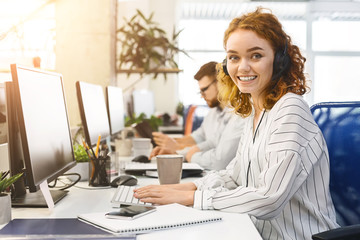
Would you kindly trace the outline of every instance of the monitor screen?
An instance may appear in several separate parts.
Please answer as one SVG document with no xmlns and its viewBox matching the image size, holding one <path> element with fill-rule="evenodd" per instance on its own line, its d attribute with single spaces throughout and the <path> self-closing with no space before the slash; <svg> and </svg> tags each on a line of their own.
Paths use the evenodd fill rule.
<svg viewBox="0 0 360 240">
<path fill-rule="evenodd" d="M 107 86 L 106 88 L 107 102 L 108 113 L 109 117 L 110 129 L 111 135 L 114 135 L 118 133 L 122 130 L 124 129 L 124 121 L 125 121 L 124 117 L 125 115 L 124 108 L 123 93 L 121 88 L 112 86 Z"/>
<path fill-rule="evenodd" d="M 25 167 L 26 184 L 31 192 L 35 192 L 39 189 L 39 185 L 45 181 L 50 182 L 68 170 L 76 164 L 74 157 L 66 104 L 63 86 L 62 77 L 60 74 L 47 72 L 36 69 L 23 67 L 12 63 L 11 70 L 13 82 L 8 85 L 7 90 L 8 114 L 9 136 L 9 142 L 11 165 L 11 170 L 16 172 L 22 163 L 17 162 L 22 156 Z"/>
<path fill-rule="evenodd" d="M 149 119 L 155 112 L 155 102 L 153 92 L 146 89 L 143 89 L 139 90 L 134 90 L 132 95 L 133 99 L 133 106 L 135 115 L 138 116 L 142 113 L 144 113 Z"/>
<path fill-rule="evenodd" d="M 103 141 L 110 136 L 110 132 L 108 116 L 105 100 L 103 89 L 101 85 L 92 84 L 84 82 L 79 81 L 76 82 L 76 86 L 79 108 L 83 127 L 85 135 L 85 139 L 88 145 L 93 147 L 96 146 L 99 135 Z"/>
</svg>

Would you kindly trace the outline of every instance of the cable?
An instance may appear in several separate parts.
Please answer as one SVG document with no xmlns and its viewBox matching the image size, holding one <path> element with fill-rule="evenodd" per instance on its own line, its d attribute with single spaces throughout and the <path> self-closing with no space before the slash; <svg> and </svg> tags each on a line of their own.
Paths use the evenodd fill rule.
<svg viewBox="0 0 360 240">
<path fill-rule="evenodd" d="M 260 125 L 262 121 L 266 111 L 265 109 L 262 115 L 258 124 L 254 133 L 253 139 L 253 143 L 255 143 L 255 138 L 258 131 Z M 246 187 L 248 187 L 249 175 L 251 163 L 251 161 L 250 159 L 248 166 L 246 176 Z"/>
<path fill-rule="evenodd" d="M 78 178 L 74 181 L 73 181 L 69 184 L 67 184 L 63 182 L 61 182 L 65 184 L 65 186 L 60 188 L 58 189 L 60 190 L 65 190 L 73 186 L 81 180 L 81 175 L 77 173 L 66 173 L 60 176 L 78 176 Z M 61 181 L 59 178 L 56 178 L 53 185 L 48 185 L 50 189 L 51 188 L 55 188 L 58 180 Z"/>
</svg>

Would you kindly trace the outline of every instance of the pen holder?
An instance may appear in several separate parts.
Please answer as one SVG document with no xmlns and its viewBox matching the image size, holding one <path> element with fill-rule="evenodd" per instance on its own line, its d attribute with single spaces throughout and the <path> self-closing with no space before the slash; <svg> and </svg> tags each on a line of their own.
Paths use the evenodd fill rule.
<svg viewBox="0 0 360 240">
<path fill-rule="evenodd" d="M 109 186 L 110 184 L 110 174 L 108 174 L 108 169 L 110 169 L 110 165 L 111 161 L 110 160 L 110 156 L 106 155 L 107 156 L 102 156 L 95 158 L 91 158 L 89 164 L 90 164 L 89 169 L 89 185 L 94 187 L 101 186 Z"/>
</svg>

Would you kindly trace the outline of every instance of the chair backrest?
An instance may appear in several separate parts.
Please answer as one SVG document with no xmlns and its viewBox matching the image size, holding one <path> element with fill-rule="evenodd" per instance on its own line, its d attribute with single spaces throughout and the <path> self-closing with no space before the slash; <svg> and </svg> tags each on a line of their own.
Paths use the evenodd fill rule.
<svg viewBox="0 0 360 240">
<path fill-rule="evenodd" d="M 360 224 L 360 102 L 324 102 L 312 106 L 311 111 L 317 124 L 321 129 L 328 147 L 330 162 L 330 190 L 337 214 L 337 221 L 342 226 Z"/>
<path fill-rule="evenodd" d="M 185 122 L 184 133 L 185 136 L 190 135 L 192 131 L 193 125 L 193 120 L 195 112 L 195 111 L 197 107 L 196 105 L 191 105 L 188 110 Z"/>
</svg>

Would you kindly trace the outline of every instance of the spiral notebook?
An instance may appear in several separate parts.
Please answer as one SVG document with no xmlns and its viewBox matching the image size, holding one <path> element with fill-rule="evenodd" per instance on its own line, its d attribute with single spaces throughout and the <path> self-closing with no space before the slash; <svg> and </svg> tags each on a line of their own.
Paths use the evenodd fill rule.
<svg viewBox="0 0 360 240">
<path fill-rule="evenodd" d="M 132 220 L 109 219 L 105 217 L 105 212 L 83 214 L 78 216 L 79 219 L 89 224 L 96 226 L 114 233 L 139 234 L 154 231 L 181 227 L 185 227 L 198 224 L 210 223 L 222 220 L 222 217 L 214 211 L 203 211 L 195 209 L 178 204 L 170 204 L 168 205 L 158 206 L 156 211 L 136 219 Z"/>
</svg>

